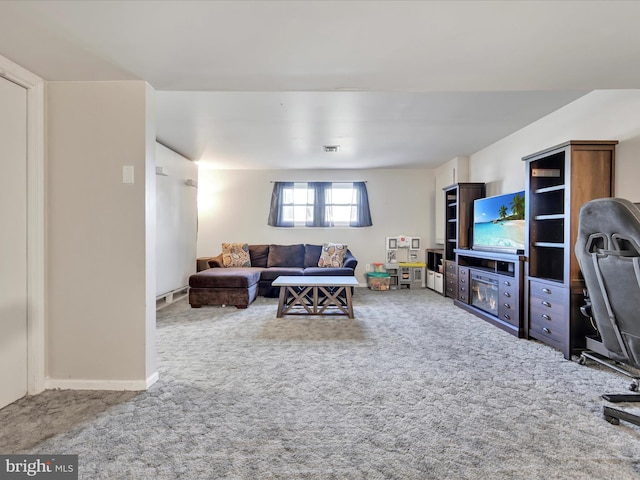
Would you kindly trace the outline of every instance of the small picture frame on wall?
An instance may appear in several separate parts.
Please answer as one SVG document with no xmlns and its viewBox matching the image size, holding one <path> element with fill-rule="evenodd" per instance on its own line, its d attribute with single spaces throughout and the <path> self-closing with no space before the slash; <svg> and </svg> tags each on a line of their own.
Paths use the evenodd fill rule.
<svg viewBox="0 0 640 480">
<path fill-rule="evenodd" d="M 398 247 L 398 243 L 397 238 L 388 237 L 387 240 L 388 244 L 387 248 L 390 250 L 396 250 Z"/>
<path fill-rule="evenodd" d="M 419 250 L 420 248 L 420 238 L 418 237 L 411 239 L 411 249 L 415 250 Z"/>
</svg>

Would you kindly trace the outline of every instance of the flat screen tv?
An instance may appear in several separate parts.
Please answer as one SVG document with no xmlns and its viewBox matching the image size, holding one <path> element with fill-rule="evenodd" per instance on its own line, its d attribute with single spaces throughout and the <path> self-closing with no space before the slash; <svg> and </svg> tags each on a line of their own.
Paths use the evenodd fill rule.
<svg viewBox="0 0 640 480">
<path fill-rule="evenodd" d="M 516 192 L 478 199 L 474 201 L 473 241 L 471 246 L 475 250 L 517 254 L 524 253 L 525 243 L 525 191 Z"/>
</svg>

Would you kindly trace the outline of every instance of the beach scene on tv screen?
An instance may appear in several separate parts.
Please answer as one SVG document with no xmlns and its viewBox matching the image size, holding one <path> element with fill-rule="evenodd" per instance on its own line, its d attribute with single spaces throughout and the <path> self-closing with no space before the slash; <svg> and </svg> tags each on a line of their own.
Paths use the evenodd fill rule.
<svg viewBox="0 0 640 480">
<path fill-rule="evenodd" d="M 524 191 L 510 194 L 489 197 L 478 200 L 474 203 L 474 224 L 473 241 L 474 247 L 487 247 L 524 249 L 525 237 L 525 202 Z"/>
</svg>

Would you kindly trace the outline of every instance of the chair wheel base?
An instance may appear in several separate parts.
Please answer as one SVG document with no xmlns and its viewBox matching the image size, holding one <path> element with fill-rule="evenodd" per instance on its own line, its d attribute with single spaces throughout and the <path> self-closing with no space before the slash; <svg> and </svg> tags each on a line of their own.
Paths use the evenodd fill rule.
<svg viewBox="0 0 640 480">
<path fill-rule="evenodd" d="M 610 423 L 614 425 L 619 425 L 620 421 L 624 421 L 640 426 L 640 416 L 633 414 L 617 409 L 611 407 L 605 406 L 603 409 L 603 415 L 606 420 Z"/>
</svg>

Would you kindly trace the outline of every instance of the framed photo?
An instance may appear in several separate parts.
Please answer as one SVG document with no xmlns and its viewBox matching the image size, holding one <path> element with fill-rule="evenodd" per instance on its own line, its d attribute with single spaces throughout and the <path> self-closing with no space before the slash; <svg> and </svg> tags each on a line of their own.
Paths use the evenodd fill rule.
<svg viewBox="0 0 640 480">
<path fill-rule="evenodd" d="M 411 249 L 417 250 L 420 249 L 420 238 L 416 237 L 411 239 Z"/>
<path fill-rule="evenodd" d="M 396 250 L 398 247 L 398 243 L 397 238 L 393 237 L 387 237 L 388 245 L 388 247 L 387 248 L 391 250 Z"/>
</svg>

